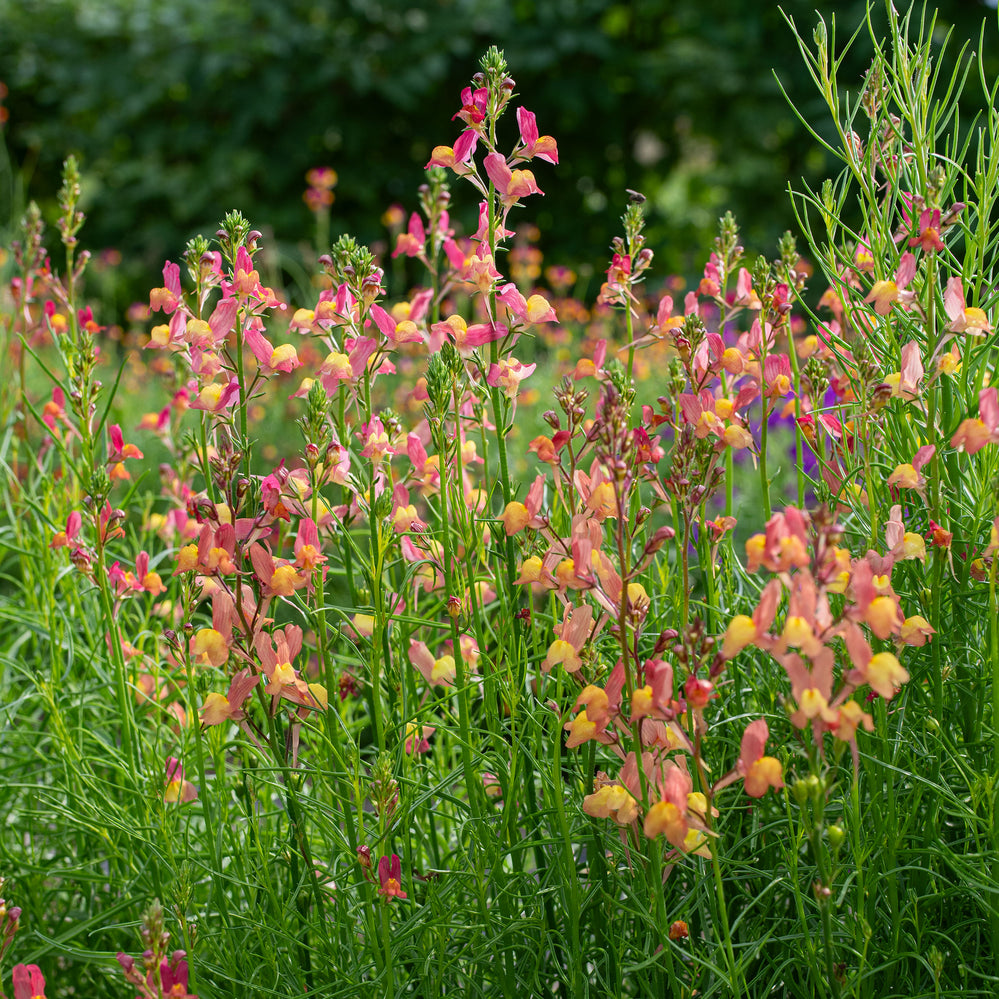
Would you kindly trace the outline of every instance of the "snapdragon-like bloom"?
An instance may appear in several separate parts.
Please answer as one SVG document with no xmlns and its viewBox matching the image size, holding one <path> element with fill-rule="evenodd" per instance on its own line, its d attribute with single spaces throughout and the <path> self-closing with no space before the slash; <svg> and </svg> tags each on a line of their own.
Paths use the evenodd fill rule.
<svg viewBox="0 0 999 999">
<path fill-rule="evenodd" d="M 183 803 L 191 801 L 197 798 L 198 792 L 192 783 L 184 778 L 184 771 L 181 762 L 174 757 L 169 757 L 166 761 L 166 782 L 163 800 L 167 803 Z"/>
<path fill-rule="evenodd" d="M 914 255 L 907 252 L 900 259 L 899 266 L 893 279 L 876 281 L 863 302 L 873 305 L 877 315 L 887 316 L 896 302 L 905 307 L 913 301 L 913 294 L 906 290 L 916 272 L 916 263 Z"/>
<path fill-rule="evenodd" d="M 623 785 L 615 783 L 605 783 L 583 800 L 583 811 L 592 817 L 610 818 L 620 826 L 628 825 L 637 818 L 639 810 L 638 802 Z"/>
<path fill-rule="evenodd" d="M 454 657 L 450 654 L 445 654 L 435 658 L 425 643 L 418 641 L 413 641 L 410 646 L 409 653 L 410 661 L 428 683 L 434 685 L 449 686 L 453 684 L 457 669 Z"/>
<path fill-rule="evenodd" d="M 736 769 L 743 778 L 746 793 L 752 797 L 760 798 L 770 787 L 777 791 L 784 786 L 781 764 L 776 758 L 764 755 L 764 748 L 769 735 L 768 727 L 764 719 L 757 719 L 749 724 L 744 732 Z"/>
<path fill-rule="evenodd" d="M 520 382 L 531 375 L 536 370 L 536 363 L 524 364 L 512 356 L 501 359 L 499 363 L 491 364 L 487 376 L 487 383 L 492 386 L 503 388 L 508 398 L 515 400 L 518 394 Z"/>
<path fill-rule="evenodd" d="M 410 217 L 407 232 L 398 234 L 396 247 L 392 254 L 393 259 L 404 253 L 408 257 L 421 257 L 425 255 L 426 231 L 419 213 L 413 212 Z"/>
<path fill-rule="evenodd" d="M 951 321 L 947 328 L 950 332 L 982 335 L 991 333 L 993 328 L 984 311 L 980 308 L 967 306 L 961 276 L 954 276 L 948 280 L 944 295 L 945 310 Z"/>
<path fill-rule="evenodd" d="M 488 108 L 488 89 L 483 86 L 474 90 L 470 87 L 465 87 L 461 92 L 462 108 L 452 116 L 452 120 L 459 118 L 466 122 L 471 128 L 477 128 L 485 119 Z"/>
<path fill-rule="evenodd" d="M 909 239 L 909 248 L 918 246 L 926 253 L 943 251 L 945 245 L 940 238 L 941 222 L 941 212 L 939 208 L 931 210 L 927 208 L 921 212 L 918 225 L 918 234 Z"/>
<path fill-rule="evenodd" d="M 562 623 L 554 629 L 558 637 L 551 644 L 545 659 L 541 664 L 542 672 L 547 673 L 554 665 L 561 664 L 568 673 L 578 671 L 582 665 L 580 654 L 584 646 L 589 639 L 593 624 L 593 608 L 587 603 L 574 608 L 570 602 L 565 608 Z"/>
<path fill-rule="evenodd" d="M 251 676 L 249 669 L 242 669 L 233 677 L 226 695 L 216 692 L 209 693 L 204 702 L 201 712 L 202 724 L 207 727 L 229 721 L 239 721 L 246 716 L 241 707 L 260 680 L 260 676 Z"/>
<path fill-rule="evenodd" d="M 472 159 L 478 140 L 478 134 L 474 129 L 470 128 L 464 131 L 453 146 L 440 145 L 434 147 L 431 157 L 424 169 L 436 166 L 451 168 L 459 177 L 473 171 L 474 165 Z"/>
<path fill-rule="evenodd" d="M 545 160 L 554 165 L 558 165 L 558 153 L 556 140 L 552 136 L 546 135 L 539 135 L 535 114 L 523 107 L 518 107 L 516 115 L 520 134 L 522 147 L 518 155 L 526 159 L 537 158 Z"/>
<path fill-rule="evenodd" d="M 401 862 L 398 855 L 392 854 L 390 859 L 387 855 L 381 857 L 378 864 L 379 887 L 376 891 L 387 903 L 395 899 L 404 899 L 408 896 L 401 888 Z"/>
<path fill-rule="evenodd" d="M 999 393 L 994 385 L 981 390 L 979 394 L 979 417 L 969 417 L 962 421 L 951 441 L 951 447 L 962 448 L 969 454 L 975 454 L 989 443 L 999 443 Z"/>
<path fill-rule="evenodd" d="M 428 348 L 434 352 L 439 351 L 445 342 L 450 341 L 462 357 L 471 357 L 476 348 L 504 337 L 509 330 L 505 325 L 491 322 L 474 324 L 469 326 L 461 316 L 453 315 L 431 326 L 428 341 Z"/>
<path fill-rule="evenodd" d="M 14 999 L 45 999 L 45 980 L 38 966 L 19 964 L 14 966 L 12 974 L 14 993 Z"/>
<path fill-rule="evenodd" d="M 544 195 L 537 184 L 533 172 L 526 169 L 511 169 L 502 154 L 493 152 L 487 155 L 484 162 L 486 173 L 502 196 L 505 204 L 512 204 L 521 198 L 534 194 Z"/>
</svg>

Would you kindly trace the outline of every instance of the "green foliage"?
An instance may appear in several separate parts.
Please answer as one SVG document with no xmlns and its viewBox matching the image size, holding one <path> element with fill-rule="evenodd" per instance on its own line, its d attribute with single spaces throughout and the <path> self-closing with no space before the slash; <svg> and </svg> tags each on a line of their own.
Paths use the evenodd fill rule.
<svg viewBox="0 0 999 999">
<path fill-rule="evenodd" d="M 328 163 L 340 173 L 333 232 L 352 231 L 366 243 L 385 237 L 376 221 L 390 202 L 406 202 L 434 145 L 452 142 L 458 130 L 443 123 L 438 108 L 455 108 L 468 61 L 491 42 L 503 47 L 543 131 L 559 134 L 562 154 L 558 180 L 536 215 L 550 261 L 575 265 L 601 251 L 626 187 L 649 196 L 648 238 L 665 272 L 689 273 L 699 263 L 689 248 L 705 245 L 721 212 L 733 208 L 752 244 L 771 248 L 785 225 L 784 190 L 788 177 L 817 182 L 828 167 L 782 97 L 772 74 L 775 69 L 802 115 L 816 121 L 820 107 L 776 5 L 747 5 L 735 12 L 727 0 L 676 3 L 569 0 L 541 4 L 462 0 L 420 5 L 403 0 L 374 3 L 345 0 L 212 0 L 35 0 L 0 0 L 0 74 L 10 89 L 6 140 L 37 198 L 53 201 L 61 162 L 69 151 L 79 154 L 84 176 L 84 206 L 92 215 L 91 245 L 117 247 L 143 286 L 160 261 L 194 232 L 209 228 L 223 208 L 238 205 L 291 250 L 311 224 L 300 198 L 307 169 Z M 954 0 L 939 5 L 942 32 L 949 17 L 963 37 L 975 35 L 984 7 Z M 843 24 L 859 24 L 865 4 L 856 0 L 836 7 Z M 858 50 L 843 67 L 844 77 L 859 77 L 870 54 Z M 800 20 L 811 17 L 811 0 L 791 0 L 783 9 Z"/>
</svg>

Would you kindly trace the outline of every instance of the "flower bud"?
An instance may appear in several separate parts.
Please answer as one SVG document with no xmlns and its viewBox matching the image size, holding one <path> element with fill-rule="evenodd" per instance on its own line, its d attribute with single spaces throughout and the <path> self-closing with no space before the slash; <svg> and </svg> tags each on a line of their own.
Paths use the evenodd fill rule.
<svg viewBox="0 0 999 999">
<path fill-rule="evenodd" d="M 827 835 L 831 849 L 835 852 L 839 850 L 845 838 L 845 832 L 841 826 L 837 825 L 830 825 L 827 830 Z"/>
<path fill-rule="evenodd" d="M 804 807 L 809 797 L 809 790 L 804 779 L 798 779 L 792 786 L 791 790 L 794 797 L 799 806 Z"/>
<path fill-rule="evenodd" d="M 366 845 L 362 845 L 357 848 L 357 858 L 365 877 L 369 877 L 371 870 L 371 849 Z"/>
</svg>

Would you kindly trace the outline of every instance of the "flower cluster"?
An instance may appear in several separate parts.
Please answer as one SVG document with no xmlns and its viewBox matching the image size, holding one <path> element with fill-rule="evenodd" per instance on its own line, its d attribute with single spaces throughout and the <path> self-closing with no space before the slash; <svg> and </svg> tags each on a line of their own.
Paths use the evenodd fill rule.
<svg viewBox="0 0 999 999">
<path fill-rule="evenodd" d="M 873 730 L 873 719 L 852 695 L 866 685 L 873 695 L 890 701 L 910 676 L 895 655 L 903 646 L 923 646 L 935 631 L 921 615 L 904 616 L 890 579 L 895 562 L 927 557 L 922 537 L 904 530 L 899 505 L 894 507 L 886 532 L 887 552 L 883 557 L 872 551 L 857 559 L 839 545 L 841 530 L 825 510 L 810 516 L 791 506 L 768 521 L 766 533 L 753 536 L 746 544 L 749 570 L 765 569 L 776 575 L 764 587 L 753 616 L 737 615 L 729 623 L 722 644 L 722 655 L 729 660 L 749 645 L 769 653 L 783 667 L 791 684 L 791 696 L 787 703 L 790 719 L 797 728 L 810 728 L 820 750 L 826 732 L 850 746 L 857 764 L 857 727 Z M 880 642 L 893 641 L 893 650 L 873 650 L 864 627 Z M 782 627 L 774 627 L 777 610 L 786 594 L 787 605 Z M 845 656 L 850 668 L 836 669 Z M 834 613 L 833 602 L 838 596 L 840 609 Z"/>
</svg>

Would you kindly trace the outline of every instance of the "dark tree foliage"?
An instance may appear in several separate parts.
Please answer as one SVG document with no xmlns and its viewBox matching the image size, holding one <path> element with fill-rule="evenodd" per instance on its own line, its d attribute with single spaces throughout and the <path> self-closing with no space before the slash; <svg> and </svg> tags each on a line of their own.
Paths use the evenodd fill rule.
<svg viewBox="0 0 999 999">
<path fill-rule="evenodd" d="M 538 164 L 538 180 L 548 197 L 531 205 L 549 262 L 601 261 L 631 187 L 650 197 L 650 241 L 661 269 L 688 272 L 701 261 L 720 214 L 731 208 L 742 222 L 746 245 L 771 252 L 778 234 L 794 223 L 784 190 L 803 175 L 815 182 L 835 170 L 797 121 L 774 79 L 775 70 L 802 114 L 823 124 L 826 118 L 777 4 L 732 5 L 730 0 L 436 0 L 283 0 L 0 0 L 0 77 L 9 89 L 5 138 L 11 163 L 0 192 L 0 228 L 7 228 L 23 206 L 12 182 L 19 170 L 30 195 L 52 205 L 63 156 L 74 151 L 84 164 L 88 246 L 115 246 L 145 284 L 163 256 L 175 255 L 191 233 L 213 229 L 224 211 L 236 206 L 285 246 L 310 242 L 313 222 L 301 198 L 307 169 L 329 164 L 341 175 L 333 211 L 333 235 L 348 230 L 364 240 L 384 239 L 379 217 L 392 201 L 411 209 L 432 146 L 455 141 L 460 124 L 447 121 L 482 51 L 492 42 L 504 48 L 526 106 L 535 111 L 542 131 L 557 136 L 562 162 L 558 168 Z M 987 8 L 975 0 L 949 0 L 936 5 L 940 36 L 953 24 L 958 42 L 976 38 Z M 845 40 L 864 17 L 864 0 L 818 4 Z M 785 0 L 784 9 L 808 37 L 815 22 L 815 0 Z M 871 49 L 863 37 L 847 63 L 859 82 Z"/>
</svg>

